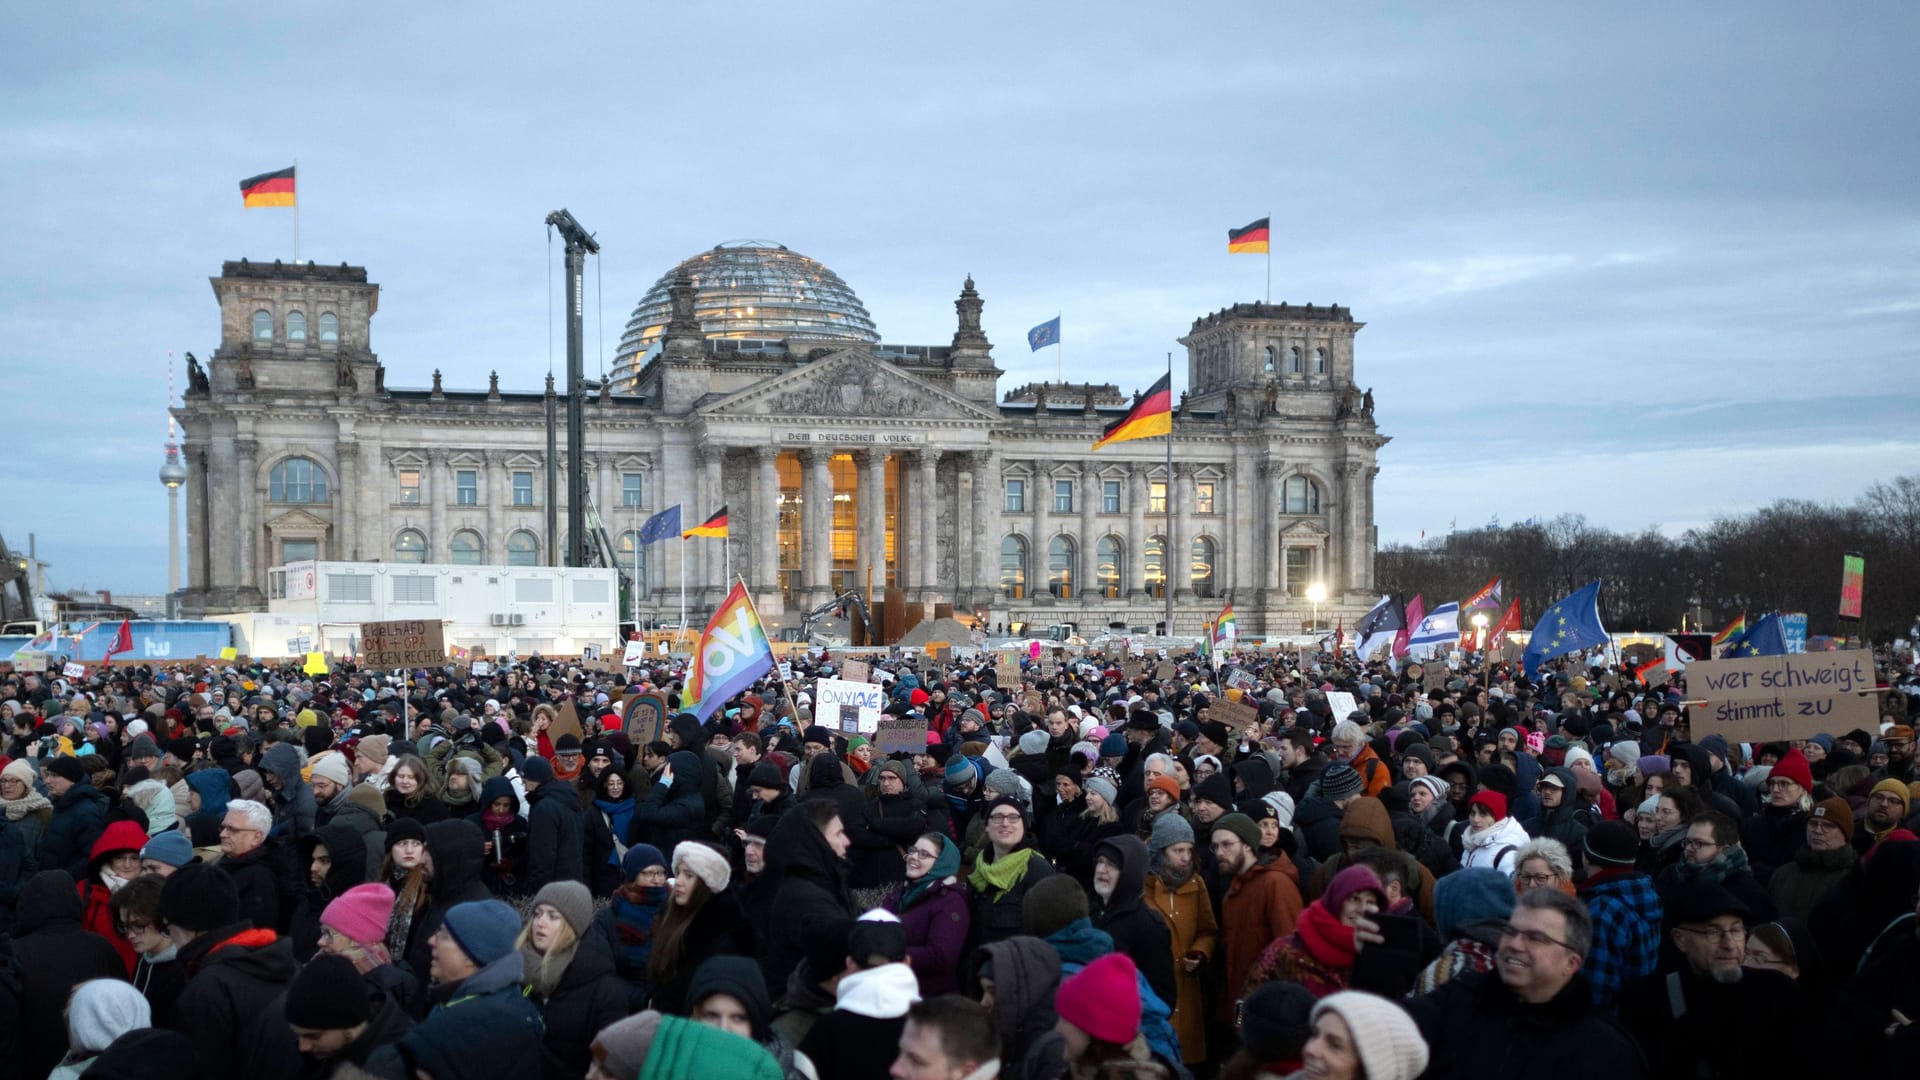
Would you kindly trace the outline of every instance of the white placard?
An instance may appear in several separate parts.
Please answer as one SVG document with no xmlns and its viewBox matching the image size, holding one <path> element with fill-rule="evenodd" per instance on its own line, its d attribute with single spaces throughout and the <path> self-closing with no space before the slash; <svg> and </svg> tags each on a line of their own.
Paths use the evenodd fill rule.
<svg viewBox="0 0 1920 1080">
<path fill-rule="evenodd" d="M 880 687 L 872 684 L 825 678 L 816 679 L 814 707 L 817 716 L 829 706 L 834 707 L 837 716 L 841 717 L 841 729 L 847 730 L 844 717 L 850 712 L 855 716 L 858 732 L 867 733 L 877 731 L 885 701 L 885 691 Z"/>
<path fill-rule="evenodd" d="M 472 675 L 478 677 L 490 676 L 494 670 L 490 661 L 476 660 L 471 663 L 470 670 Z"/>
<path fill-rule="evenodd" d="M 1353 694 L 1346 692 L 1328 692 L 1326 696 L 1331 714 L 1336 723 L 1348 719 L 1350 715 L 1359 708 Z"/>
<path fill-rule="evenodd" d="M 623 657 L 623 666 L 631 667 L 640 665 L 645 662 L 647 645 L 644 641 L 628 641 L 625 645 Z"/>
<path fill-rule="evenodd" d="M 84 664 L 76 662 L 68 662 L 63 665 L 62 671 L 63 677 L 70 679 L 80 679 L 86 677 L 86 669 Z"/>
<path fill-rule="evenodd" d="M 793 679 L 793 670 L 791 661 L 780 661 L 777 665 L 780 677 L 785 682 L 791 682 Z"/>
<path fill-rule="evenodd" d="M 584 661 L 599 661 L 602 656 L 602 652 L 601 647 L 597 644 L 587 644 L 583 646 L 582 657 Z"/>
</svg>

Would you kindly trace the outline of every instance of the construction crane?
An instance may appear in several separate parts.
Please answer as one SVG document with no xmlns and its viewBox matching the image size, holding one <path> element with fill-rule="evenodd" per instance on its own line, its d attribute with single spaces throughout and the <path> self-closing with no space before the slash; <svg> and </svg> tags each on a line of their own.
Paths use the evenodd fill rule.
<svg viewBox="0 0 1920 1080">
<path fill-rule="evenodd" d="M 4 538 L 0 536 L 0 624 L 34 623 L 37 619 L 32 590 L 28 555 L 15 552 L 6 545 Z"/>
<path fill-rule="evenodd" d="M 849 608 L 856 613 L 863 624 L 871 629 L 874 624 L 864 598 L 858 590 L 851 590 L 835 597 L 803 615 L 797 628 L 791 628 L 781 631 L 780 638 L 784 641 L 798 641 L 812 643 L 812 634 L 817 624 L 829 615 L 840 616 Z"/>
</svg>

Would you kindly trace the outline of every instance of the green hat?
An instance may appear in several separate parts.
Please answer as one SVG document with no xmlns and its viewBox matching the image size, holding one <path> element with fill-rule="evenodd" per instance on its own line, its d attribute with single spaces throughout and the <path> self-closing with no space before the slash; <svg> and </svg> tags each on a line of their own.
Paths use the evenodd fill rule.
<svg viewBox="0 0 1920 1080">
<path fill-rule="evenodd" d="M 1216 820 L 1211 828 L 1214 833 L 1223 830 L 1231 832 L 1248 846 L 1257 850 L 1260 846 L 1261 840 L 1260 829 L 1250 816 L 1236 812 L 1227 814 Z"/>
</svg>

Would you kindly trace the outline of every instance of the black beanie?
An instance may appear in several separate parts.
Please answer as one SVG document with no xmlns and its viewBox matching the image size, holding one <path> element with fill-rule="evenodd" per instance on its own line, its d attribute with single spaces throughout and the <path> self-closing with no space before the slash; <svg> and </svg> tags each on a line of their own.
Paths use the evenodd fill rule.
<svg viewBox="0 0 1920 1080">
<path fill-rule="evenodd" d="M 1089 907 L 1086 892 L 1070 874 L 1053 874 L 1029 887 L 1022 904 L 1022 919 L 1025 932 L 1039 938 L 1045 938 L 1076 920 L 1089 917 Z"/>
<path fill-rule="evenodd" d="M 846 917 L 826 916 L 807 919 L 802 928 L 805 956 L 809 976 L 818 984 L 844 972 L 850 937 L 855 921 Z"/>
<path fill-rule="evenodd" d="M 1312 992 L 1299 983 L 1276 981 L 1265 983 L 1242 1003 L 1241 1036 L 1244 1047 L 1259 1061 L 1297 1060 L 1311 1034 L 1310 1016 L 1316 1000 Z"/>
<path fill-rule="evenodd" d="M 407 818 L 397 818 L 387 826 L 385 837 L 385 849 L 390 852 L 394 845 L 404 840 L 414 840 L 424 844 L 427 838 L 424 827 L 417 819 Z"/>
<path fill-rule="evenodd" d="M 322 954 L 315 957 L 296 974 L 286 992 L 284 1010 L 286 1022 L 296 1027 L 325 1031 L 349 1029 L 370 1021 L 372 1013 L 367 987 L 352 963 L 341 956 Z"/>
<path fill-rule="evenodd" d="M 86 770 L 76 758 L 68 757 L 57 757 L 42 763 L 42 774 L 51 774 L 65 779 L 71 783 L 78 784 L 86 778 Z"/>
<path fill-rule="evenodd" d="M 206 933 L 240 921 L 242 917 L 237 888 L 227 872 L 214 865 L 190 863 L 168 877 L 160 897 L 159 914 L 165 923 L 198 933 Z"/>
</svg>

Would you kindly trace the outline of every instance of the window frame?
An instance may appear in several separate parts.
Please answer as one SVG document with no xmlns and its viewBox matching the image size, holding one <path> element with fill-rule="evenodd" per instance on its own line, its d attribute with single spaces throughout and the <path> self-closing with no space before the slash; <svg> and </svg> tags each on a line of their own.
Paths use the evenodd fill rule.
<svg viewBox="0 0 1920 1080">
<path fill-rule="evenodd" d="M 450 538 L 449 563 L 466 566 L 485 564 L 485 540 L 476 529 L 461 529 L 455 531 Z M 460 546 L 463 539 L 471 537 L 472 547 L 465 550 Z M 471 554 L 470 560 L 461 556 Z"/>
<path fill-rule="evenodd" d="M 392 542 L 393 562 L 411 565 L 421 565 L 427 562 L 430 549 L 430 544 L 424 532 L 416 528 L 408 527 L 396 533 Z M 417 538 L 420 546 L 417 551 L 403 547 L 403 543 L 410 537 Z M 416 558 L 409 557 L 416 554 L 420 557 Z"/>
<path fill-rule="evenodd" d="M 511 505 L 525 507 L 534 505 L 534 473 L 529 470 L 517 470 L 512 472 L 510 477 Z M 525 481 L 524 489 L 521 484 L 523 477 Z"/>
<path fill-rule="evenodd" d="M 1074 481 L 1070 479 L 1054 479 L 1053 484 L 1053 512 L 1057 514 L 1070 514 L 1074 512 L 1075 493 L 1074 488 Z"/>
<path fill-rule="evenodd" d="M 275 337 L 274 317 L 271 311 L 267 309 L 257 309 L 251 317 L 251 340 L 256 342 L 273 341 Z"/>
<path fill-rule="evenodd" d="M 1118 480 L 1102 480 L 1102 507 L 1104 513 L 1115 514 L 1124 512 L 1124 484 Z"/>
<path fill-rule="evenodd" d="M 455 469 L 455 504 L 462 506 L 479 506 L 479 474 L 477 469 Z"/>
<path fill-rule="evenodd" d="M 1005 500 L 1004 513 L 1026 513 L 1026 486 L 1024 478 L 1012 477 L 1005 480 Z"/>
<path fill-rule="evenodd" d="M 539 566 L 539 539 L 531 530 L 519 529 L 509 533 L 506 543 L 507 566 Z M 525 539 L 527 547 L 517 547 L 515 542 L 521 538 Z M 519 561 L 524 556 L 526 561 Z"/>
<path fill-rule="evenodd" d="M 624 472 L 620 474 L 621 490 L 621 507 L 626 508 L 641 508 L 645 507 L 645 485 L 644 472 Z"/>
<path fill-rule="evenodd" d="M 335 312 L 321 312 L 318 321 L 318 327 L 316 339 L 320 344 L 336 344 L 340 341 L 339 318 Z"/>
<path fill-rule="evenodd" d="M 396 476 L 399 487 L 396 502 L 402 505 L 415 506 L 423 505 L 422 481 L 425 471 L 419 468 L 408 467 L 397 469 Z M 410 474 L 413 482 L 409 485 L 408 478 Z"/>
<path fill-rule="evenodd" d="M 1195 501 L 1194 510 L 1195 514 L 1212 515 L 1216 513 L 1215 486 L 1214 481 L 1195 481 Z"/>
</svg>

